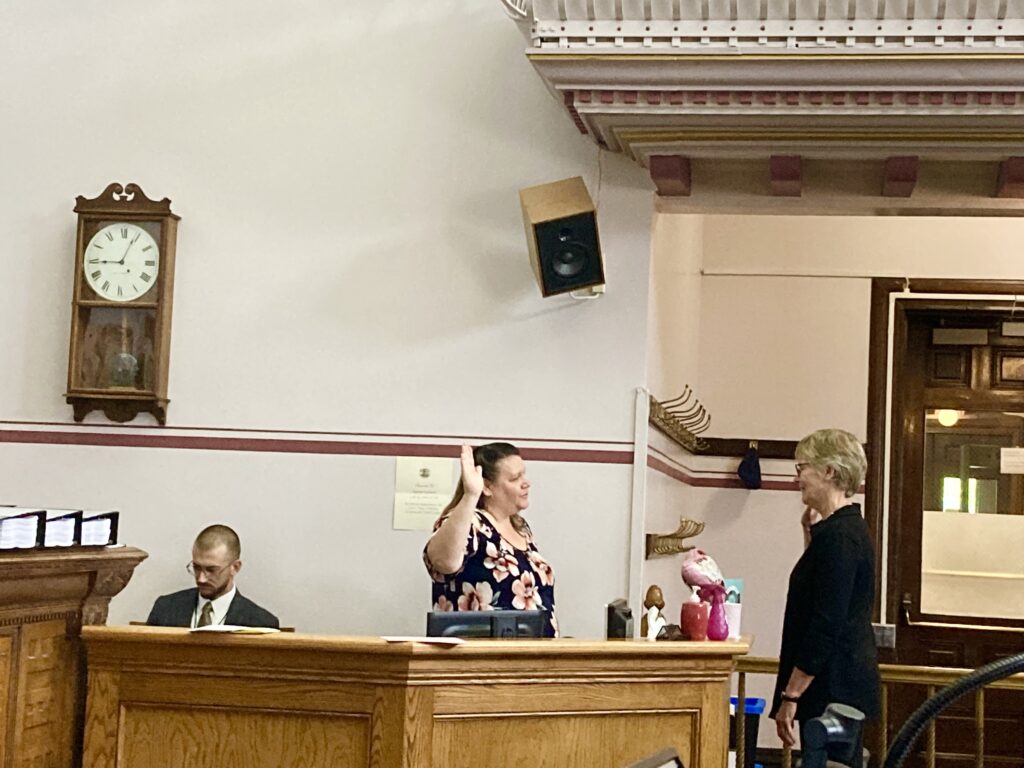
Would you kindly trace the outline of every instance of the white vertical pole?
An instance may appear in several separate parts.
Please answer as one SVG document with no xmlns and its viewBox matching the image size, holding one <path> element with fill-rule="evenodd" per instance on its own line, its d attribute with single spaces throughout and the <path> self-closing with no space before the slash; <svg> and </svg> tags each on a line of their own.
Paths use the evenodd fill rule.
<svg viewBox="0 0 1024 768">
<path fill-rule="evenodd" d="M 628 602 L 634 613 L 634 637 L 638 631 L 643 608 L 642 603 L 642 585 L 644 554 L 644 529 L 646 502 L 648 441 L 649 437 L 649 392 L 640 386 L 636 391 L 635 410 L 633 471 L 629 542 L 627 551 L 628 555 Z"/>
</svg>

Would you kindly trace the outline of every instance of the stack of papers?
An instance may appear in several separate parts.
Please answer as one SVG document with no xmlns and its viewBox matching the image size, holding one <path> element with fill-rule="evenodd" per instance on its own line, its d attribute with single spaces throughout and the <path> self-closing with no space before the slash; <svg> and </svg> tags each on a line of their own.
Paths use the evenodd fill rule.
<svg viewBox="0 0 1024 768">
<path fill-rule="evenodd" d="M 83 511 L 79 509 L 45 509 L 38 507 L 24 507 L 9 505 L 0 505 L 0 550 L 27 549 L 42 547 L 109 546 L 117 543 L 117 536 L 119 511 Z"/>
<path fill-rule="evenodd" d="M 45 529 L 45 511 L 37 509 L 16 507 L 0 507 L 0 550 L 25 549 L 34 548 L 41 545 Z"/>
<path fill-rule="evenodd" d="M 44 547 L 69 547 L 80 543 L 82 520 L 82 510 L 52 509 L 45 510 L 46 517 L 44 543 Z"/>
<path fill-rule="evenodd" d="M 117 544 L 117 532 L 119 512 L 115 511 L 88 511 L 83 513 L 81 540 L 82 546 L 104 546 Z"/>
</svg>

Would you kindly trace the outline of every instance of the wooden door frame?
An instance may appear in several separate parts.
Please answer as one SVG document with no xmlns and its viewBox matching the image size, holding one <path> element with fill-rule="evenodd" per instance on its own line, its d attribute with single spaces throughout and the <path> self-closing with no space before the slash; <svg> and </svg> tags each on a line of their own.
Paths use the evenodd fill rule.
<svg viewBox="0 0 1024 768">
<path fill-rule="evenodd" d="M 901 391 L 899 379 L 905 352 L 907 308 L 929 309 L 928 300 L 915 300 L 900 308 L 897 302 L 890 317 L 890 305 L 893 293 L 974 295 L 1006 295 L 1009 302 L 1020 296 L 1024 310 L 1024 281 L 1000 280 L 971 280 L 923 278 L 873 278 L 871 287 L 868 366 L 867 453 L 869 463 L 865 491 L 865 519 L 881 556 L 876 559 L 875 594 L 882 595 L 882 574 L 885 573 L 885 606 L 876 605 L 875 620 L 896 625 L 899 619 L 900 599 L 897 590 L 901 565 L 899 551 L 894 537 L 887 536 L 883 526 L 897 531 L 900 511 L 899 484 L 893 484 L 895 492 L 890 494 L 887 515 L 883 513 L 886 483 L 885 469 L 886 425 L 892 404 L 887 389 L 890 325 L 893 337 L 893 391 Z M 889 459 L 894 468 L 903 449 L 903 430 L 894 424 Z M 977 299 L 977 310 L 985 309 L 984 299 Z M 936 299 L 940 307 L 949 307 L 948 300 Z M 974 308 L 974 301 L 967 299 L 969 308 Z M 887 542 L 886 552 L 882 552 L 883 542 Z"/>
</svg>

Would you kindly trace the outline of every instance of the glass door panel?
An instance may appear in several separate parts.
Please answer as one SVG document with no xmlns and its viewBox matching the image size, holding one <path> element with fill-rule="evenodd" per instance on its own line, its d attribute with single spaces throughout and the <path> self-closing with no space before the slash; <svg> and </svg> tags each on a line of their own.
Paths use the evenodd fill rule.
<svg viewBox="0 0 1024 768">
<path fill-rule="evenodd" d="M 925 415 L 925 450 L 921 574 L 921 613 L 949 616 L 1024 619 L 1024 473 L 1013 469 L 1014 449 L 1024 450 L 1024 414 L 989 411 L 956 411 L 927 409 Z"/>
</svg>

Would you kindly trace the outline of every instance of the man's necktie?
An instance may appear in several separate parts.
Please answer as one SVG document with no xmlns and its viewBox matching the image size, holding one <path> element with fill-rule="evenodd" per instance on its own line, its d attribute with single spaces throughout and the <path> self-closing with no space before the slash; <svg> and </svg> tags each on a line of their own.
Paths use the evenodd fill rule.
<svg viewBox="0 0 1024 768">
<path fill-rule="evenodd" d="M 202 627 L 210 625 L 212 622 L 212 615 L 213 611 L 212 606 L 212 602 L 208 601 L 203 605 L 199 619 L 197 623 L 197 627 Z"/>
</svg>

